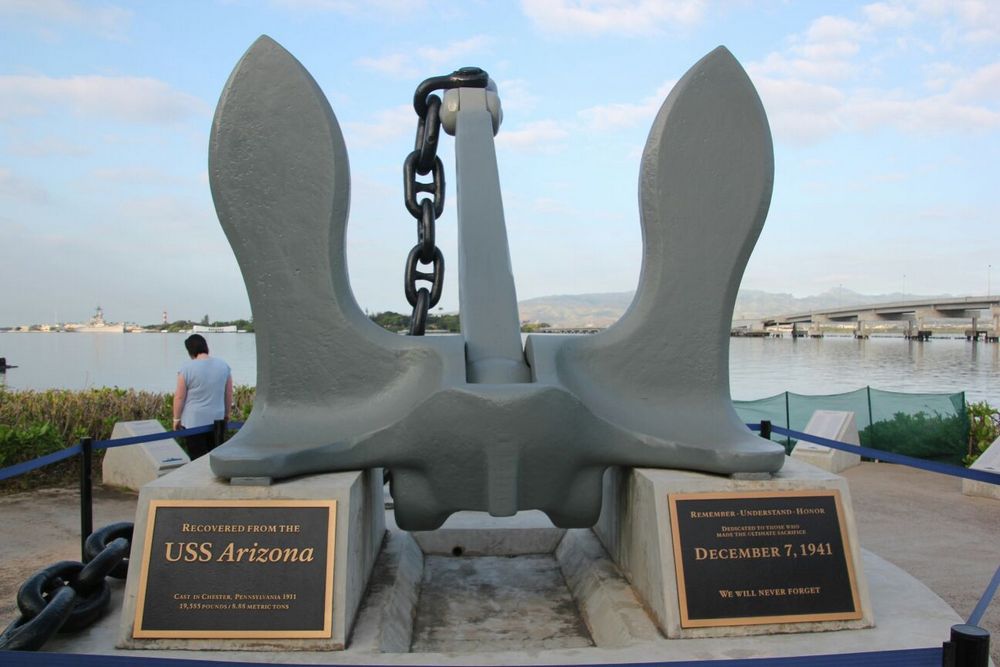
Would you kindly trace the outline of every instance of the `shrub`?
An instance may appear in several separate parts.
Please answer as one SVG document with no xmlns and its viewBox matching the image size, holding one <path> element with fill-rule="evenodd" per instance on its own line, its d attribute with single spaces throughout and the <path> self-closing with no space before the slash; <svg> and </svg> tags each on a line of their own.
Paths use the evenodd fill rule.
<svg viewBox="0 0 1000 667">
<path fill-rule="evenodd" d="M 7 467 L 70 446 L 86 436 L 99 440 L 109 439 L 115 423 L 121 421 L 156 419 L 169 431 L 172 424 L 173 395 L 129 389 L 103 388 L 78 391 L 64 390 L 11 390 L 0 387 L 0 467 Z M 0 491 L 16 491 L 39 487 L 73 483 L 77 474 L 76 459 L 70 459 L 1 483 Z M 252 408 L 255 391 L 253 387 L 235 386 L 232 419 L 244 421 Z M 95 454 L 95 468 L 104 452 L 100 451 Z"/>
<path fill-rule="evenodd" d="M 990 405 L 985 401 L 968 404 L 967 409 L 970 425 L 968 441 L 968 450 L 963 462 L 968 466 L 975 462 L 978 458 L 1000 435 L 1000 411 Z"/>
<path fill-rule="evenodd" d="M 938 414 L 929 415 L 923 412 L 912 414 L 898 412 L 889 420 L 879 421 L 865 428 L 860 435 L 861 445 L 914 457 L 957 464 L 961 463 L 965 448 L 968 424 L 963 415 L 942 416 Z"/>
</svg>

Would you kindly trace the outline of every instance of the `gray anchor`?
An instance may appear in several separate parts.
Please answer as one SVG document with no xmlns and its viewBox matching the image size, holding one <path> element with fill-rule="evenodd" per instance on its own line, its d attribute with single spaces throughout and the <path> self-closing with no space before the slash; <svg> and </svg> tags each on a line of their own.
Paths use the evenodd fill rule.
<svg viewBox="0 0 1000 667">
<path fill-rule="evenodd" d="M 772 145 L 764 110 L 746 73 L 726 48 L 718 47 L 693 66 L 669 93 L 656 118 L 642 156 L 639 190 L 644 251 L 636 298 L 622 319 L 604 332 L 587 336 L 531 335 L 522 350 L 493 143 L 500 112 L 493 90 L 463 88 L 446 94 L 442 115 L 446 131 L 454 132 L 457 159 L 461 336 L 408 337 L 391 334 L 368 320 L 353 298 L 346 269 L 345 238 L 350 189 L 347 150 L 337 121 L 322 91 L 301 64 L 272 39 L 262 35 L 238 63 L 223 91 L 212 127 L 209 176 L 218 216 L 243 272 L 257 330 L 258 382 L 254 410 L 239 434 L 211 454 L 211 470 L 221 478 L 282 478 L 311 473 L 381 467 L 391 470 L 396 522 L 406 530 L 434 530 L 455 510 L 481 510 L 503 517 L 524 509 L 541 509 L 560 527 L 593 526 L 601 509 L 601 474 L 610 466 L 681 468 L 720 474 L 778 471 L 784 462 L 784 448 L 754 435 L 739 421 L 729 397 L 728 352 L 730 321 L 741 276 L 767 214 L 773 179 Z"/>
</svg>

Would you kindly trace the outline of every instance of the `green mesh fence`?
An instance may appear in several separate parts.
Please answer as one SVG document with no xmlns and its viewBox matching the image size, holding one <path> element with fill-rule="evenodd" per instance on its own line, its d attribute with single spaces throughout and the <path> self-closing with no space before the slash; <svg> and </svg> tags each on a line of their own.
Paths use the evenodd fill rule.
<svg viewBox="0 0 1000 667">
<path fill-rule="evenodd" d="M 806 395 L 787 392 L 758 400 L 732 402 L 738 414 L 745 423 L 757 423 L 767 419 L 775 425 L 803 432 L 816 409 L 854 412 L 862 446 L 960 465 L 967 450 L 969 427 L 964 393 L 944 394 L 926 394 L 891 392 L 865 387 L 854 391 L 828 395 Z M 774 439 L 785 444 L 786 450 L 790 452 L 796 441 L 775 435 Z"/>
</svg>

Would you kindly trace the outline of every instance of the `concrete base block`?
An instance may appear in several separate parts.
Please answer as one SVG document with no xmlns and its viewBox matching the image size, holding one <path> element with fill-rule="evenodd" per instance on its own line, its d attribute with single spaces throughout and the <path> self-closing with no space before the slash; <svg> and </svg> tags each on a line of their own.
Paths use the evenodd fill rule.
<svg viewBox="0 0 1000 667">
<path fill-rule="evenodd" d="M 190 458 L 173 438 L 113 448 L 106 451 L 102 465 L 102 480 L 104 484 L 126 488 L 137 492 L 144 485 L 190 462 Z M 138 420 L 134 421 L 116 422 L 110 438 L 115 439 L 167 432 L 157 420 Z"/>
<path fill-rule="evenodd" d="M 935 647 L 948 638 L 948 628 L 963 620 L 935 594 L 894 565 L 868 552 L 863 555 L 878 627 L 818 633 L 802 627 L 798 633 L 760 636 L 668 639 L 659 632 L 651 615 L 593 533 L 587 530 L 567 530 L 552 554 L 460 556 L 424 555 L 413 535 L 396 529 L 391 511 L 386 517 L 389 533 L 371 576 L 368 592 L 361 604 L 346 651 L 290 651 L 271 642 L 267 650 L 234 642 L 202 657 L 209 660 L 272 663 L 363 665 L 419 665 L 636 664 L 657 660 L 680 661 L 779 658 Z M 190 659 L 191 653 L 173 645 L 154 651 L 113 646 L 122 629 L 116 614 L 109 614 L 83 633 L 56 635 L 43 650 L 59 653 L 103 654 L 126 660 L 129 656 Z M 472 544 L 462 530 L 494 532 L 497 543 L 507 536 L 534 552 L 540 542 L 523 538 L 523 531 L 550 529 L 539 513 L 525 512 L 503 520 L 469 512 L 453 516 L 446 525 L 460 544 Z M 112 581 L 112 609 L 122 606 L 122 583 Z M 436 575 L 450 573 L 461 575 L 442 582 Z M 498 551 L 508 554 L 518 550 L 504 543 Z M 538 577 L 539 564 L 551 575 L 543 580 Z"/>
<path fill-rule="evenodd" d="M 603 513 L 593 530 L 644 602 L 655 622 L 668 638 L 722 637 L 797 632 L 814 632 L 871 627 L 874 621 L 867 583 L 862 566 L 860 544 L 846 480 L 812 466 L 789 458 L 783 468 L 768 481 L 741 480 L 687 471 L 650 469 L 609 469 L 605 476 Z M 682 628 L 668 498 L 669 493 L 766 492 L 836 489 L 840 492 L 849 545 L 848 555 L 855 573 L 862 616 L 859 620 L 724 626 L 720 627 Z"/>
<path fill-rule="evenodd" d="M 964 495 L 971 496 L 975 496 L 1000 500 L 1000 485 L 983 482 L 974 481 L 974 480 L 963 479 L 962 484 L 962 491 Z"/>
<path fill-rule="evenodd" d="M 209 650 L 277 650 L 327 651 L 344 650 L 385 535 L 381 469 L 316 475 L 284 481 L 270 486 L 232 486 L 212 474 L 207 455 L 141 488 L 137 509 L 129 570 L 116 646 L 120 648 Z M 328 638 L 306 639 L 245 638 L 177 639 L 137 639 L 133 636 L 144 543 L 151 500 L 337 500 L 333 580 L 332 636 Z"/>
<path fill-rule="evenodd" d="M 976 470 L 981 470 L 1000 474 L 1000 438 L 997 438 L 977 459 L 969 468 Z M 963 495 L 976 496 L 1000 500 L 1000 485 L 963 479 L 962 486 Z"/>
<path fill-rule="evenodd" d="M 804 432 L 813 435 L 850 444 L 861 445 L 854 412 L 817 410 L 813 414 Z M 860 464 L 861 460 L 860 455 L 804 441 L 798 441 L 792 452 L 791 457 L 833 473 L 837 473 Z"/>
</svg>

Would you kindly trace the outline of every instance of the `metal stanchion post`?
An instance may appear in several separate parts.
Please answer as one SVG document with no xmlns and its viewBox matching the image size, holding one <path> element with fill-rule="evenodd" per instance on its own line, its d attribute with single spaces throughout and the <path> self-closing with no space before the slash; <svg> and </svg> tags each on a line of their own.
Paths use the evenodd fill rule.
<svg viewBox="0 0 1000 667">
<path fill-rule="evenodd" d="M 213 422 L 213 449 L 221 445 L 225 438 L 227 422 L 223 419 L 218 419 Z"/>
<path fill-rule="evenodd" d="M 81 450 L 80 457 L 80 509 L 81 531 L 81 557 L 83 558 L 85 542 L 93 531 L 92 481 L 92 437 L 83 437 L 80 442 Z"/>
<path fill-rule="evenodd" d="M 978 626 L 966 624 L 957 624 L 951 627 L 950 641 L 944 643 L 943 650 L 943 667 L 987 667 L 989 663 L 990 632 Z"/>
</svg>

